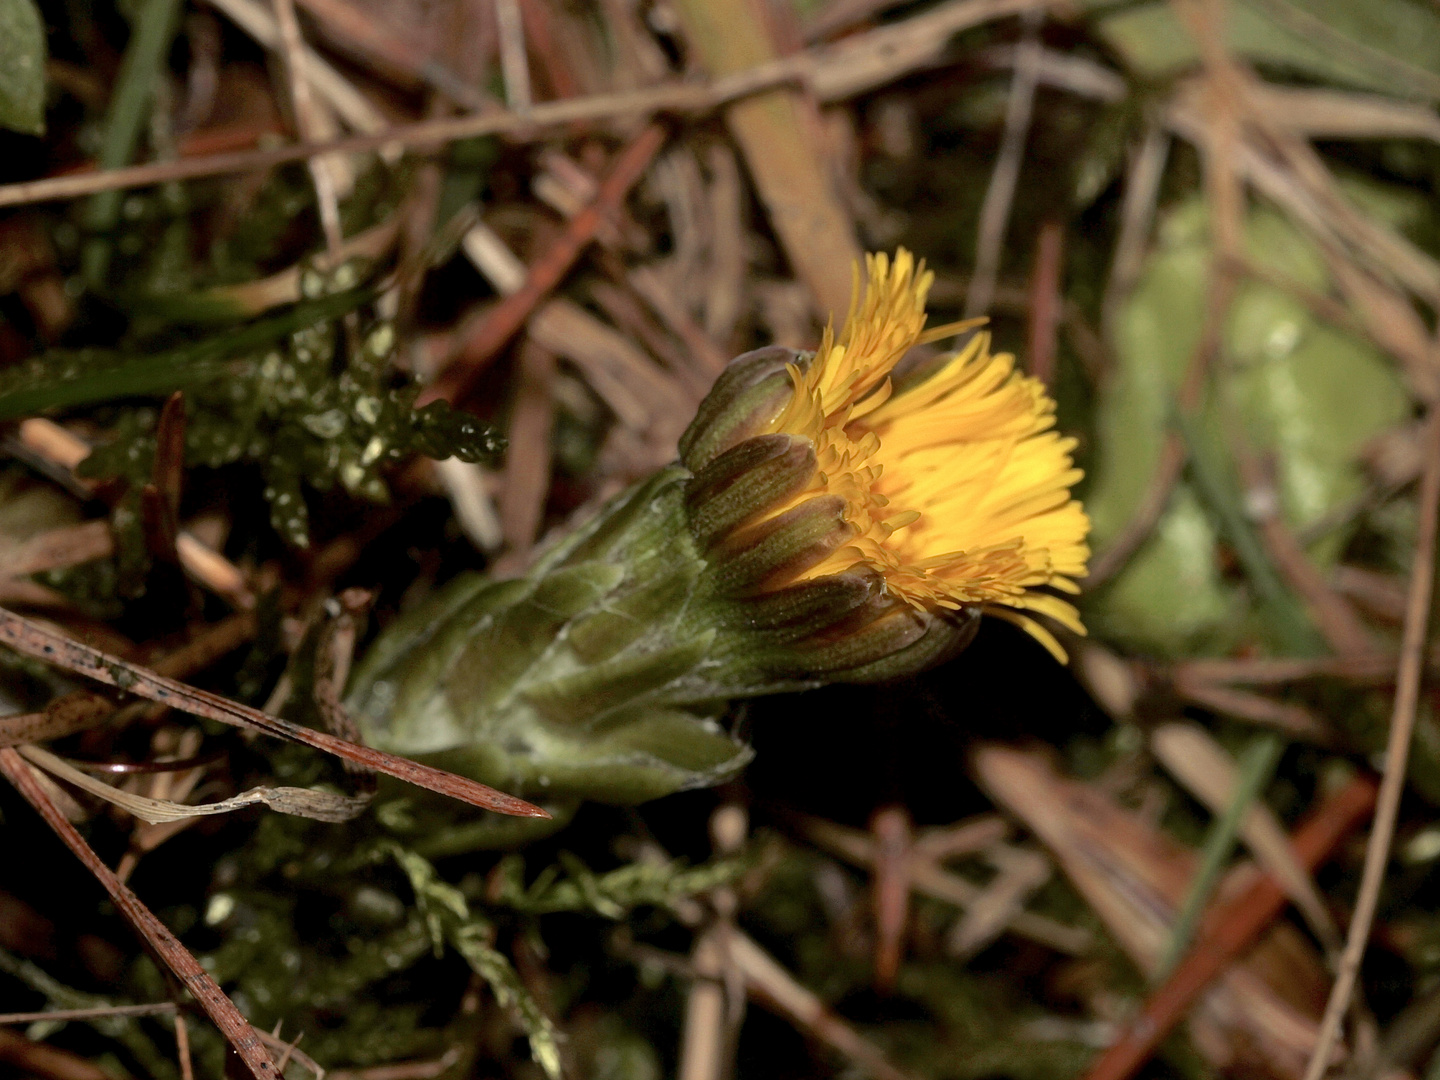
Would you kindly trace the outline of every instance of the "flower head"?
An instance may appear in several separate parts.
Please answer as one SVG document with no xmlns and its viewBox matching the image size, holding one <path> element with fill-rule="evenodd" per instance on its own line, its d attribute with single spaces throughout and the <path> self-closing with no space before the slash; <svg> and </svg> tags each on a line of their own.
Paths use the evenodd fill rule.
<svg viewBox="0 0 1440 1080">
<path fill-rule="evenodd" d="M 850 538 L 792 576 L 794 584 L 862 568 L 882 575 L 888 593 L 920 610 L 978 607 L 1022 626 L 1062 660 L 1064 653 L 1053 636 L 1027 613 L 1045 614 L 1078 633 L 1085 632 L 1073 605 L 1043 588 L 1073 594 L 1086 567 L 1088 518 L 1069 490 L 1083 475 L 1071 462 L 1075 441 L 1053 431 L 1055 405 L 1038 380 L 1017 373 L 1012 355 L 989 353 L 989 335 L 981 332 L 929 374 L 896 387 L 891 374 L 911 346 L 952 335 L 966 323 L 925 332 L 924 302 L 934 277 L 903 248 L 891 262 L 883 253 L 867 257 L 868 282 L 837 336 L 828 328 L 810 363 L 789 363 L 790 397 L 761 433 L 799 437 L 813 446 L 815 466 L 807 484 L 766 508 L 763 520 L 775 520 L 817 498 L 840 497 Z"/>
<path fill-rule="evenodd" d="M 913 674 L 955 655 L 971 641 L 984 611 L 1015 621 L 1061 657 L 1058 642 L 1032 616 L 1039 613 L 1083 633 L 1076 609 L 1049 589 L 1072 593 L 1085 570 L 1087 518 L 1069 491 L 1081 474 L 1071 465 L 1073 442 L 1052 431 L 1054 405 L 1037 381 L 1016 373 L 1012 356 L 990 354 L 983 332 L 958 352 L 902 379 L 893 376 L 911 346 L 954 334 L 961 325 L 925 331 L 924 301 L 932 278 L 904 250 L 868 259 L 868 281 L 838 335 L 828 331 L 815 354 L 768 346 L 731 361 L 680 440 L 678 462 L 638 481 L 544 552 L 522 579 L 503 581 L 463 576 L 389 629 L 356 672 L 348 702 L 370 745 L 424 759 L 519 794 L 628 803 L 723 781 L 742 768 L 754 752 L 719 722 L 729 701 L 838 683 L 873 683 Z"/>
</svg>

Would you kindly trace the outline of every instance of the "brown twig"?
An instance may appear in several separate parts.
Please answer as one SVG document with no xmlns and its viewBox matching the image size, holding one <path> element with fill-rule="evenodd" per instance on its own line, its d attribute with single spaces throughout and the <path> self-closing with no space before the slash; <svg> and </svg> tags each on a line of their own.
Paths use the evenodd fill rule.
<svg viewBox="0 0 1440 1080">
<path fill-rule="evenodd" d="M 1425 638 L 1431 612 L 1438 511 L 1440 507 L 1440 409 L 1432 408 L 1427 421 L 1425 464 L 1419 499 L 1419 524 L 1412 563 L 1406 613 L 1384 769 L 1375 820 L 1367 847 L 1360 888 L 1337 973 L 1304 1080 L 1319 1080 L 1326 1068 L 1354 987 L 1373 921 L 1394 835 L 1400 800 L 1406 783 L 1408 755 L 1415 726 L 1420 680 L 1424 665 Z"/>
<path fill-rule="evenodd" d="M 1358 655 L 1377 651 L 1377 645 L 1358 614 L 1348 600 L 1332 588 L 1308 556 L 1296 535 L 1278 512 L 1270 512 L 1259 518 L 1258 530 L 1272 561 L 1289 586 L 1301 599 L 1312 620 L 1333 650 L 1342 655 Z M 1243 475 L 1248 472 L 1247 454 L 1238 451 L 1235 456 Z"/>
<path fill-rule="evenodd" d="M 1201 337 L 1189 359 L 1179 394 L 1179 408 L 1190 410 L 1197 406 L 1210 364 L 1222 341 L 1224 316 L 1235 288 L 1234 254 L 1241 250 L 1240 223 L 1242 196 L 1234 168 L 1235 104 L 1224 74 L 1229 68 L 1213 55 L 1213 47 L 1207 54 L 1207 88 L 1212 89 L 1213 123 L 1206 165 L 1207 186 L 1212 202 L 1214 249 L 1210 269 L 1206 318 Z M 1163 513 L 1186 462 L 1186 448 L 1180 435 L 1173 431 L 1167 434 L 1150 482 L 1134 513 L 1119 534 L 1093 560 L 1085 585 L 1091 589 L 1117 572 L 1150 534 Z M 1164 163 L 1157 148 L 1152 174 L 1144 180 L 1146 184 L 1157 183 Z M 1197 30 L 1203 50 L 1213 45 L 1215 35 Z"/>
<path fill-rule="evenodd" d="M 566 230 L 531 267 L 521 288 L 503 299 L 460 336 L 447 366 L 422 395 L 419 404 L 443 398 L 454 401 L 464 397 L 485 365 L 514 337 L 542 300 L 558 285 L 596 234 L 601 223 L 613 216 L 633 185 L 638 181 L 665 140 L 665 128 L 650 124 L 621 151 L 591 204 L 567 222 Z"/>
<path fill-rule="evenodd" d="M 181 1080 L 193 1080 L 194 1076 L 187 1022 L 183 1014 L 177 1012 L 175 1019 L 175 1032 L 177 1048 L 177 1056 L 181 1073 Z"/>
<path fill-rule="evenodd" d="M 1048 386 L 1054 382 L 1056 362 L 1057 329 L 1061 318 L 1063 301 L 1062 288 L 1064 227 L 1062 222 L 1052 219 L 1042 223 L 1038 237 L 1031 280 L 1028 337 L 1028 367 L 1030 374 Z"/>
<path fill-rule="evenodd" d="M 60 176 L 0 186 L 0 207 L 70 199 L 102 192 L 212 176 L 261 170 L 301 161 L 327 153 L 367 153 L 392 144 L 413 147 L 432 147 L 458 140 L 503 133 L 519 139 L 539 141 L 550 137 L 550 128 L 583 120 L 668 111 L 708 111 L 725 102 L 800 78 L 801 66 L 787 59 L 706 84 L 666 84 L 656 87 L 539 104 L 524 115 L 506 111 L 428 120 L 388 128 L 380 132 L 314 143 L 305 143 L 268 150 L 242 151 L 73 176 Z"/>
<path fill-rule="evenodd" d="M 1171 670 L 1171 677 L 1178 682 L 1183 680 L 1191 687 L 1202 684 L 1280 685 L 1320 677 L 1328 677 L 1359 681 L 1393 681 L 1397 658 L 1380 653 L 1348 657 L 1290 658 L 1200 659 L 1178 662 Z"/>
<path fill-rule="evenodd" d="M 274 1080 L 280 1074 L 252 1028 L 197 960 L 96 854 L 51 799 L 28 764 L 13 747 L 0 749 L 0 771 L 103 886 L 113 902 L 165 967 L 171 971 L 221 1031 L 256 1080 Z"/>
<path fill-rule="evenodd" d="M 15 1067 L 18 1075 L 41 1077 L 51 1080 L 112 1080 L 108 1074 L 90 1062 L 67 1051 L 28 1039 L 21 1035 L 7 1030 L 0 1030 L 0 1063 Z"/>
<path fill-rule="evenodd" d="M 1085 583 L 1087 588 L 1094 588 L 1119 571 L 1149 535 L 1162 516 L 1187 460 L 1187 452 L 1182 435 L 1171 430 L 1166 436 L 1149 483 L 1139 503 L 1124 527 L 1092 561 Z M 1187 368 L 1179 390 L 1177 405 L 1182 410 L 1191 411 L 1198 405 L 1212 360 L 1220 347 L 1224 330 L 1224 316 L 1235 288 L 1235 275 L 1229 260 L 1219 255 L 1212 259 L 1207 297 L 1206 321 L 1200 338 L 1187 362 Z"/>
<path fill-rule="evenodd" d="M 156 449 L 151 481 L 141 489 L 142 522 L 150 554 L 164 562 L 179 566 L 180 558 L 176 545 L 179 531 L 179 512 L 184 471 L 185 415 L 183 394 L 178 391 L 171 395 L 162 408 L 156 428 Z"/>
<path fill-rule="evenodd" d="M 911 888 L 910 872 L 912 831 L 909 815 L 905 808 L 897 805 L 884 807 L 876 812 L 871 822 L 873 860 L 872 869 L 872 892 L 875 922 L 874 981 L 876 989 L 886 993 L 893 988 L 901 963 L 904 932 L 908 926 Z"/>
<path fill-rule="evenodd" d="M 261 170 L 330 153 L 365 153 L 391 146 L 435 146 L 457 140 L 502 133 L 519 140 L 541 141 L 551 136 L 550 129 L 579 121 L 651 115 L 662 112 L 701 113 L 781 85 L 810 82 L 821 100 L 839 100 L 891 81 L 935 61 L 951 35 L 969 27 L 1039 5 L 1043 0 L 953 0 L 921 15 L 859 35 L 824 49 L 815 49 L 762 63 L 707 82 L 670 82 L 651 87 L 537 104 L 524 114 L 501 110 L 394 126 L 355 137 L 256 151 L 219 154 L 199 159 L 130 167 L 82 176 L 61 176 L 0 186 L 0 207 L 73 198 L 101 192 L 202 177 Z"/>
<path fill-rule="evenodd" d="M 41 712 L 0 717 L 0 746 L 46 741 L 87 729 L 100 723 L 116 711 L 115 706 L 99 695 L 86 691 L 77 691 L 56 699 Z M 208 627 L 187 644 L 161 658 L 152 667 L 157 673 L 178 678 L 188 677 L 253 638 L 257 622 L 252 614 L 239 614 Z"/>
<path fill-rule="evenodd" d="M 1202 991 L 1251 945 L 1284 907 L 1287 899 L 1279 885 L 1268 875 L 1258 878 L 1246 891 L 1217 910 L 1193 947 L 1162 986 L 1151 995 L 1141 1013 L 1090 1067 L 1084 1080 L 1126 1080 L 1140 1068 L 1199 997 Z M 1376 794 L 1374 781 L 1360 776 L 1326 802 L 1296 830 L 1291 840 L 1296 863 L 1312 871 L 1374 807 Z"/>
<path fill-rule="evenodd" d="M 584 93 L 576 72 L 556 38 L 551 12 L 543 0 L 519 0 L 519 12 L 525 39 L 529 44 L 530 52 L 542 66 L 553 96 L 562 99 L 577 97 Z"/>
<path fill-rule="evenodd" d="M 538 806 L 469 779 L 305 727 L 187 685 L 65 637 L 0 608 L 0 639 L 18 652 L 49 662 L 144 698 L 197 715 L 242 728 L 258 730 L 270 736 L 303 743 L 343 759 L 480 807 L 515 816 L 549 818 L 549 814 Z"/>
</svg>

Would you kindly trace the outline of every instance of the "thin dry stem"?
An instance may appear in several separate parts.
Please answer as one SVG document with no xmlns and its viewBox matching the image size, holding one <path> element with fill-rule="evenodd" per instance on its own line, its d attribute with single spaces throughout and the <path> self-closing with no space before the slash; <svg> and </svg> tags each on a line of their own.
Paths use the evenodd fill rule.
<svg viewBox="0 0 1440 1080">
<path fill-rule="evenodd" d="M 330 153 L 366 153 L 390 147 L 434 147 L 456 140 L 503 133 L 518 141 L 542 141 L 551 137 L 554 127 L 582 121 L 648 116 L 660 112 L 706 113 L 724 104 L 782 85 L 807 82 L 821 101 L 839 100 L 882 85 L 934 62 L 955 32 L 1044 4 L 1039 0 L 953 0 L 919 16 L 859 35 L 832 46 L 784 56 L 711 81 L 673 82 L 635 90 L 540 103 L 524 113 L 502 110 L 418 122 L 374 130 L 345 113 L 346 121 L 367 132 L 360 136 L 263 150 L 234 152 L 191 159 L 0 185 L 0 207 L 68 199 L 97 193 L 196 178 L 261 170 Z M 264 10 L 266 27 L 254 35 L 267 45 L 275 30 Z M 225 0 L 227 15 L 238 0 Z M 308 64 L 313 78 L 316 64 Z"/>
<path fill-rule="evenodd" d="M 1400 801 L 1406 783 L 1408 755 L 1415 726 L 1419 691 L 1432 598 L 1438 510 L 1440 506 L 1440 410 L 1431 408 L 1427 421 L 1425 469 L 1422 477 L 1419 504 L 1420 523 L 1413 558 L 1394 703 L 1384 769 L 1358 895 L 1336 977 L 1304 1080 L 1320 1080 L 1328 1065 L 1354 987 L 1374 919 L 1395 830 Z"/>
<path fill-rule="evenodd" d="M 167 706 L 234 726 L 256 730 L 274 737 L 300 742 L 355 763 L 484 808 L 527 817 L 550 818 L 549 814 L 539 807 L 466 778 L 305 727 L 177 681 L 64 636 L 0 608 L 0 640 L 17 651 Z"/>
<path fill-rule="evenodd" d="M 98 880 L 122 914 L 202 1006 L 256 1080 L 273 1080 L 279 1075 L 272 1060 L 264 1050 L 251 1027 L 200 964 L 148 908 L 104 864 L 52 800 L 29 764 L 12 747 L 0 749 L 0 770 Z"/>
<path fill-rule="evenodd" d="M 308 142 L 322 134 L 317 123 L 316 108 L 303 58 L 303 42 L 293 0 L 272 0 L 279 32 L 279 45 L 297 129 L 302 139 Z M 343 239 L 338 206 L 337 184 L 334 170 L 335 157 L 319 156 L 310 159 L 308 165 L 315 191 L 321 224 L 328 252 L 333 256 L 342 247 Z"/>
<path fill-rule="evenodd" d="M 175 1019 L 175 1032 L 177 1048 L 177 1056 L 181 1073 L 181 1080 L 194 1080 L 194 1076 L 188 1029 L 188 1025 L 183 1014 L 177 1012 Z"/>
<path fill-rule="evenodd" d="M 1115 322 L 1121 304 L 1131 291 L 1140 272 L 1154 218 L 1160 187 L 1168 160 L 1171 140 L 1160 122 L 1152 119 L 1132 153 L 1126 175 L 1121 211 L 1121 225 L 1115 246 L 1102 304 L 1102 327 L 1107 340 L 1114 342 Z"/>
<path fill-rule="evenodd" d="M 528 110 L 533 104 L 533 100 L 523 21 L 517 0 L 494 0 L 494 8 L 506 102 L 510 109 L 520 112 Z"/>
<path fill-rule="evenodd" d="M 162 1015 L 176 1012 L 177 1006 L 172 1002 L 160 1002 L 149 1004 L 121 1005 L 62 1010 L 48 1010 L 0 1014 L 0 1025 L 25 1024 L 37 1022 L 62 1022 L 106 1018 Z"/>
<path fill-rule="evenodd" d="M 966 299 L 964 314 L 968 318 L 983 314 L 990 306 L 999 270 L 1000 256 L 1029 131 L 1038 76 L 1041 47 L 1038 32 L 1043 16 L 1038 9 L 1025 14 L 1025 35 L 1016 52 L 1015 70 L 1011 82 L 1002 141 L 982 207 L 977 232 L 975 270 Z"/>
</svg>

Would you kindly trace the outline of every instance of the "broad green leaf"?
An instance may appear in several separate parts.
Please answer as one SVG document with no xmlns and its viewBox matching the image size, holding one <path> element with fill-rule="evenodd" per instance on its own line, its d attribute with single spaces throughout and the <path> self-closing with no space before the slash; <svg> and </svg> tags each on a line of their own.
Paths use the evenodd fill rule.
<svg viewBox="0 0 1440 1080">
<path fill-rule="evenodd" d="M 1237 290 L 1226 319 L 1222 353 L 1212 368 L 1220 391 L 1233 407 L 1255 452 L 1274 461 L 1281 509 L 1293 529 L 1302 530 L 1351 505 L 1364 486 L 1356 461 L 1363 444 L 1409 415 L 1409 401 L 1393 365 L 1369 343 L 1318 321 L 1304 304 L 1273 285 L 1247 280 Z M 1099 458 L 1087 503 L 1100 549 L 1110 542 L 1131 518 L 1149 485 L 1174 414 L 1174 395 L 1202 331 L 1210 254 L 1205 206 L 1198 198 L 1176 208 L 1162 220 L 1155 248 L 1116 323 L 1117 371 L 1102 393 L 1097 410 Z M 1214 550 L 1219 537 L 1213 507 L 1201 502 L 1190 478 L 1180 484 L 1156 529 L 1118 576 L 1086 604 L 1087 619 L 1101 635 L 1171 655 L 1226 647 L 1251 619 L 1264 623 L 1270 639 L 1274 612 L 1248 603 L 1246 592 L 1224 579 Z M 1322 294 L 1329 289 L 1328 270 L 1311 241 L 1273 211 L 1255 210 L 1246 221 L 1248 258 L 1281 278 Z M 1193 428 L 1209 464 L 1229 472 L 1224 427 L 1212 401 Z M 1309 556 L 1322 566 L 1334 562 L 1350 533 L 1341 526 L 1310 546 Z"/>
<path fill-rule="evenodd" d="M 0 0 L 0 126 L 31 135 L 41 135 L 44 131 L 44 76 L 46 49 L 44 26 L 33 0 Z"/>
<path fill-rule="evenodd" d="M 1245 59 L 1316 79 L 1422 100 L 1440 99 L 1440 12 L 1408 0 L 1307 0 L 1302 4 L 1287 0 L 1242 0 L 1227 6 L 1226 20 L 1228 48 Z M 1148 77 L 1163 78 L 1200 63 L 1197 44 L 1166 0 L 1157 0 L 1097 18 L 1097 29 L 1136 72 Z"/>
</svg>

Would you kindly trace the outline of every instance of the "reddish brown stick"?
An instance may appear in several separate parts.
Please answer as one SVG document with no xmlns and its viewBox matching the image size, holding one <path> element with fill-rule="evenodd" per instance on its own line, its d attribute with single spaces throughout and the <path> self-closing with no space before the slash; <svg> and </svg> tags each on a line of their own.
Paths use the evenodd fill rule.
<svg viewBox="0 0 1440 1080">
<path fill-rule="evenodd" d="M 582 89 L 574 73 L 557 45 L 552 29 L 552 15 L 542 0 L 521 0 L 520 11 L 530 52 L 541 62 L 554 97 L 560 99 L 581 97 Z"/>
<path fill-rule="evenodd" d="M 267 136 L 284 136 L 285 130 L 279 123 L 258 123 L 247 122 L 202 128 L 180 139 L 175 149 L 176 157 L 190 159 L 249 150 Z M 51 173 L 51 177 L 64 177 L 93 174 L 100 168 L 92 159 L 60 168 Z"/>
<path fill-rule="evenodd" d="M 249 1023 L 194 957 L 133 892 L 129 890 L 91 848 L 37 782 L 29 766 L 14 748 L 0 749 L 0 770 L 103 886 L 113 902 L 163 964 L 171 970 L 224 1035 L 253 1076 L 261 1080 L 272 1080 L 281 1075 Z"/>
<path fill-rule="evenodd" d="M 874 982 L 876 989 L 885 994 L 893 990 L 902 958 L 905 931 L 909 922 L 909 909 L 912 884 L 909 868 L 911 856 L 912 831 L 909 814 L 903 806 L 887 806 L 877 810 L 871 821 L 874 856 L 872 890 L 876 935 L 874 955 Z"/>
<path fill-rule="evenodd" d="M 464 333 L 441 374 L 419 397 L 420 406 L 437 399 L 459 400 L 469 392 L 480 372 L 515 336 L 539 304 L 566 276 L 603 222 L 615 216 L 630 189 L 639 180 L 665 140 L 665 128 L 653 123 L 645 128 L 619 154 L 593 201 L 567 222 L 565 231 L 530 268 L 523 286 L 487 312 L 471 329 Z"/>
<path fill-rule="evenodd" d="M 1092 1065 L 1084 1080 L 1128 1080 L 1150 1057 L 1209 984 L 1254 943 L 1264 929 L 1279 915 L 1288 901 L 1276 881 L 1266 874 L 1255 881 L 1245 892 L 1215 912 L 1195 945 L 1165 983 L 1152 994 L 1141 1013 Z M 1328 800 L 1292 833 L 1291 844 L 1297 862 L 1309 871 L 1324 862 L 1343 838 L 1373 811 L 1377 790 L 1374 779 L 1361 775 Z"/>
<path fill-rule="evenodd" d="M 300 742 L 345 760 L 488 810 L 513 816 L 549 818 L 549 814 L 540 807 L 467 778 L 362 745 L 273 716 L 225 698 L 181 683 L 83 644 L 0 608 L 0 640 L 15 650 L 164 705 L 238 727 L 254 729 L 274 737 Z"/>
<path fill-rule="evenodd" d="M 1053 384 L 1056 362 L 1057 330 L 1061 315 L 1064 230 L 1062 222 L 1047 219 L 1040 227 L 1030 288 L 1029 355 L 1029 373 L 1048 386 Z"/>
<path fill-rule="evenodd" d="M 30 1040 L 18 1033 L 0 1029 L 0 1064 L 8 1065 L 17 1070 L 15 1075 L 42 1077 L 48 1080 L 112 1080 L 109 1074 L 92 1063 L 69 1052 L 44 1043 Z"/>
</svg>

